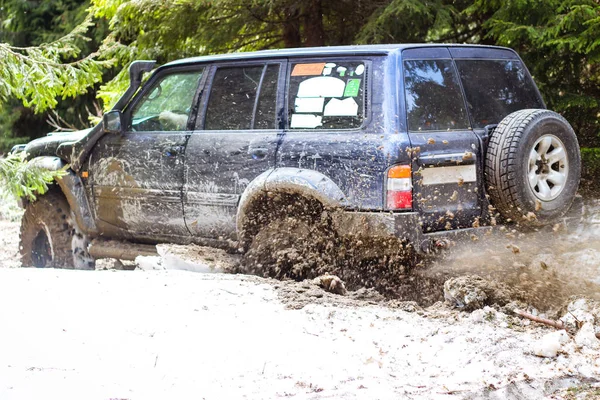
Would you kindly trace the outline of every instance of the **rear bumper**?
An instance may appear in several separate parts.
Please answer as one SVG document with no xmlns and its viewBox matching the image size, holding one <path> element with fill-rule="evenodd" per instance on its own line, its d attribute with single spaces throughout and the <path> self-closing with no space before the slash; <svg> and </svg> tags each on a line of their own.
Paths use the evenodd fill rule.
<svg viewBox="0 0 600 400">
<path fill-rule="evenodd" d="M 448 246 L 453 243 L 465 240 L 472 240 L 476 237 L 481 237 L 489 233 L 493 228 L 489 226 L 434 232 L 426 234 L 422 231 L 418 213 L 414 212 L 399 213 L 379 212 L 358 212 L 345 211 L 334 214 L 333 219 L 334 227 L 339 234 L 374 239 L 383 239 L 394 237 L 411 244 L 414 249 L 421 253 L 432 253 Z"/>
<path fill-rule="evenodd" d="M 388 212 L 367 212 L 341 211 L 333 214 L 333 225 L 339 234 L 374 239 L 382 239 L 394 237 L 407 242 L 416 250 L 421 253 L 431 253 L 448 247 L 454 243 L 477 240 L 492 233 L 496 227 L 490 226 L 483 226 L 475 228 L 468 228 L 447 230 L 428 233 L 423 233 L 420 220 L 419 214 L 415 212 L 392 213 Z M 570 209 L 560 222 L 568 230 L 576 229 L 580 225 L 585 212 L 584 202 L 581 197 L 577 195 Z M 550 225 L 541 229 L 551 230 L 555 229 L 557 225 Z"/>
<path fill-rule="evenodd" d="M 414 212 L 400 213 L 378 212 L 365 212 L 344 211 L 333 214 L 333 224 L 337 232 L 343 235 L 358 236 L 374 238 L 388 238 L 392 236 L 400 239 L 404 239 L 410 243 L 416 248 L 419 248 L 424 236 L 421 230 L 418 213 Z"/>
</svg>

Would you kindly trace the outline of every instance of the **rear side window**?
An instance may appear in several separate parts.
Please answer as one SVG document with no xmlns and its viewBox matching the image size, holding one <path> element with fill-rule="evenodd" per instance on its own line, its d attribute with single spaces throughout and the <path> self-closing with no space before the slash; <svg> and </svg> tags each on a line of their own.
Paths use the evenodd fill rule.
<svg viewBox="0 0 600 400">
<path fill-rule="evenodd" d="M 291 129 L 345 129 L 360 128 L 365 118 L 365 82 L 368 74 L 367 65 L 364 61 L 346 61 L 328 60 L 328 61 L 292 64 L 289 80 L 289 93 L 288 97 L 289 123 Z"/>
<path fill-rule="evenodd" d="M 206 113 L 204 130 L 237 130 L 260 129 L 275 129 L 277 85 L 279 70 L 279 64 L 256 66 L 230 67 L 220 68 L 216 71 L 211 89 Z"/>
<path fill-rule="evenodd" d="M 458 80 L 451 60 L 412 60 L 404 62 L 404 71 L 406 103 L 409 131 L 422 131 L 467 129 L 469 125 L 463 99 Z"/>
<path fill-rule="evenodd" d="M 517 110 L 529 108 L 544 108 L 543 104 L 531 79 L 520 61 L 516 60 L 457 60 L 456 64 L 463 84 L 469 109 L 472 115 L 474 128 L 482 128 L 490 124 L 497 124 L 507 115 Z"/>
</svg>

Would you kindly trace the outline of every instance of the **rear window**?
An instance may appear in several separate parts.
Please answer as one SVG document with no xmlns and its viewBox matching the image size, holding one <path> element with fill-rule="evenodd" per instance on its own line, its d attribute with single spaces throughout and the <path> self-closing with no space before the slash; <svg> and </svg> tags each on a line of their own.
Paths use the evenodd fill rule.
<svg viewBox="0 0 600 400">
<path fill-rule="evenodd" d="M 456 73 L 451 60 L 413 60 L 404 62 L 404 72 L 407 114 L 409 131 L 424 131 L 465 129 L 469 126 L 463 98 Z"/>
<path fill-rule="evenodd" d="M 465 92 L 467 103 L 473 119 L 474 128 L 482 128 L 487 125 L 499 123 L 505 116 L 517 110 L 529 108 L 544 108 L 543 104 L 531 79 L 520 61 L 516 60 L 457 60 L 456 63 Z"/>
<path fill-rule="evenodd" d="M 348 129 L 361 127 L 365 113 L 365 81 L 368 73 L 365 61 L 348 61 L 328 60 L 305 63 L 296 63 L 292 64 L 289 82 L 289 124 L 291 129 Z"/>
</svg>

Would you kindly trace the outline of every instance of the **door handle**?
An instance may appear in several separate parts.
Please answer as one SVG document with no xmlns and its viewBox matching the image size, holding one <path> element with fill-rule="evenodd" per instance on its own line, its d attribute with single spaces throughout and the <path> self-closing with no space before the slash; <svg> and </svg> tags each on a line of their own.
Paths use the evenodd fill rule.
<svg viewBox="0 0 600 400">
<path fill-rule="evenodd" d="M 264 158 L 266 157 L 268 153 L 268 149 L 267 148 L 259 147 L 255 147 L 253 148 L 249 148 L 248 150 L 248 154 L 252 156 L 253 159 L 259 159 Z"/>
</svg>

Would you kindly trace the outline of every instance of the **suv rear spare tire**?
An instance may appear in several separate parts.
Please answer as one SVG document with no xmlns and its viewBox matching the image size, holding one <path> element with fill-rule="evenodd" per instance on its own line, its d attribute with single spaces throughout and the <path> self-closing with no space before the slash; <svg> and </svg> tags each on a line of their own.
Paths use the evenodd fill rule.
<svg viewBox="0 0 600 400">
<path fill-rule="evenodd" d="M 525 109 L 513 113 L 504 118 L 492 133 L 487 151 L 485 162 L 486 189 L 492 204 L 504 218 L 525 226 L 533 227 L 555 223 L 569 210 L 579 185 L 581 165 L 580 152 L 577 138 L 570 124 L 560 115 L 552 111 L 540 109 Z"/>
<path fill-rule="evenodd" d="M 78 231 L 71 221 L 70 208 L 68 203 L 60 191 L 56 189 L 52 189 L 47 193 L 41 196 L 35 201 L 27 204 L 22 220 L 20 235 L 21 240 L 20 249 L 22 265 L 26 267 L 50 268 L 95 269 L 95 262 L 87 252 L 87 238 Z"/>
</svg>

